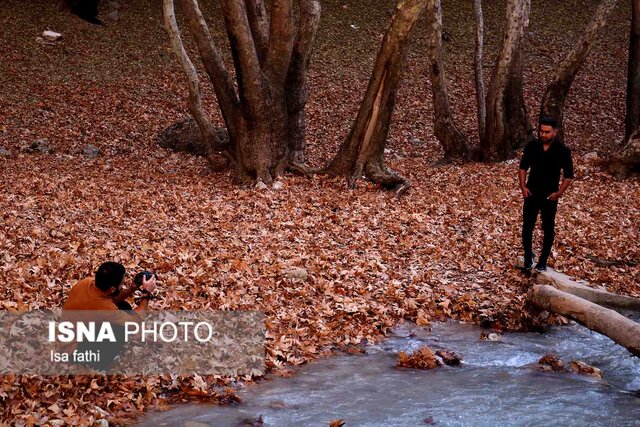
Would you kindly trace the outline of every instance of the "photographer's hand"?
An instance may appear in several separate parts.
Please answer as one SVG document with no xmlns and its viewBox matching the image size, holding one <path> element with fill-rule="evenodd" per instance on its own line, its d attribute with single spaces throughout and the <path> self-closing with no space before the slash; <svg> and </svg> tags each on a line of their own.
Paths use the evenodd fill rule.
<svg viewBox="0 0 640 427">
<path fill-rule="evenodd" d="M 143 278 L 141 289 L 144 292 L 151 294 L 153 293 L 157 285 L 157 281 L 155 276 L 153 276 L 149 279 Z"/>
</svg>

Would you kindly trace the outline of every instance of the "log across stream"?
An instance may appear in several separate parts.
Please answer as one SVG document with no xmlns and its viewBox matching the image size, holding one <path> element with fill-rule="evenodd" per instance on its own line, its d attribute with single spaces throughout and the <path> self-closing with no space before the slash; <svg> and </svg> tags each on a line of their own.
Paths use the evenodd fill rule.
<svg viewBox="0 0 640 427">
<path fill-rule="evenodd" d="M 339 355 L 300 367 L 292 378 L 275 377 L 241 391 L 244 404 L 228 407 L 197 405 L 178 406 L 164 413 L 151 413 L 141 421 L 143 426 L 239 426 L 244 420 L 262 417 L 265 426 L 328 426 L 331 419 L 344 419 L 345 426 L 434 425 L 561 425 L 566 426 L 607 425 L 636 426 L 640 419 L 640 359 L 606 337 L 576 324 L 554 328 L 548 333 L 506 333 L 497 341 L 479 341 L 481 327 L 450 322 L 441 324 L 434 324 L 431 331 L 423 327 L 405 325 L 398 328 L 396 334 L 377 346 L 367 346 L 365 355 Z M 458 352 L 465 361 L 460 367 L 442 367 L 429 371 L 394 368 L 398 351 L 412 351 L 425 344 L 434 349 L 443 348 Z M 567 373 L 541 372 L 531 367 L 548 352 L 557 354 L 567 363 L 572 360 L 581 360 L 602 370 L 603 379 Z"/>
</svg>

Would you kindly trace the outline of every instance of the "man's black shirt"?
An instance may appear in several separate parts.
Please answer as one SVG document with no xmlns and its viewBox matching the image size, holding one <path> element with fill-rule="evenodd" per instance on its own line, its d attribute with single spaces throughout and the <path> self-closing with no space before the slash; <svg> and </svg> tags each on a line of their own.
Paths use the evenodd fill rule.
<svg viewBox="0 0 640 427">
<path fill-rule="evenodd" d="M 570 148 L 568 148 L 558 140 L 554 140 L 545 152 L 542 141 L 538 140 L 534 140 L 526 145 L 520 163 L 520 169 L 525 170 L 531 169 L 526 185 L 531 192 L 533 196 L 546 198 L 551 194 L 559 190 L 560 170 L 562 169 L 564 179 L 570 179 L 574 178 L 573 167 Z"/>
</svg>

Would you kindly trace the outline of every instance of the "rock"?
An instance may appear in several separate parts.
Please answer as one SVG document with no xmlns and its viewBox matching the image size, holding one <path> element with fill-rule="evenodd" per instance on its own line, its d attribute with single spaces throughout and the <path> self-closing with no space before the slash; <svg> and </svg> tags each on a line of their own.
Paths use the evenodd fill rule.
<svg viewBox="0 0 640 427">
<path fill-rule="evenodd" d="M 308 273 L 306 269 L 302 268 L 293 268 L 288 270 L 287 270 L 283 273 L 285 277 L 292 279 L 303 280 L 307 280 L 308 278 Z"/>
<path fill-rule="evenodd" d="M 579 374 L 591 376 L 598 378 L 602 378 L 602 374 L 601 370 L 597 368 L 580 361 L 571 361 L 568 366 L 569 371 Z"/>
<path fill-rule="evenodd" d="M 565 367 L 564 362 L 557 356 L 551 353 L 547 354 L 538 361 L 538 364 L 542 366 L 550 369 L 556 372 L 565 372 Z"/>
<path fill-rule="evenodd" d="M 502 337 L 499 333 L 482 331 L 480 336 L 480 340 L 487 341 L 500 341 Z"/>
<path fill-rule="evenodd" d="M 105 17 L 105 21 L 113 23 L 117 22 L 119 19 L 119 11 L 117 10 L 112 10 L 112 11 L 106 14 Z"/>
<path fill-rule="evenodd" d="M 59 40 L 62 36 L 62 34 L 53 31 L 47 30 L 45 30 L 42 34 L 42 39 L 49 42 L 55 42 Z"/>
<path fill-rule="evenodd" d="M 0 157 L 7 158 L 5 157 L 10 157 L 11 154 L 10 151 L 7 150 L 2 147 L 0 147 Z"/>
<path fill-rule="evenodd" d="M 583 158 L 586 161 L 598 160 L 599 157 L 598 156 L 597 152 L 593 151 L 595 152 L 591 152 L 584 155 Z"/>
<path fill-rule="evenodd" d="M 259 190 L 263 190 L 268 188 L 266 184 L 261 180 L 258 180 L 256 184 L 255 183 L 255 188 Z"/>
<path fill-rule="evenodd" d="M 284 186 L 283 182 L 280 180 L 276 180 L 273 184 L 272 188 L 275 190 L 279 190 L 283 188 Z"/>
<path fill-rule="evenodd" d="M 109 422 L 105 419 L 101 419 L 94 421 L 93 427 L 109 427 Z"/>
<path fill-rule="evenodd" d="M 101 152 L 99 148 L 95 147 L 94 145 L 88 144 L 89 145 L 85 146 L 82 152 L 85 157 L 90 159 L 94 159 L 98 157 L 99 156 Z"/>
<path fill-rule="evenodd" d="M 193 118 L 187 118 L 168 127 L 159 133 L 157 138 L 159 146 L 178 152 L 184 152 L 199 156 L 205 156 L 206 151 L 199 128 Z M 219 146 L 228 144 L 229 138 L 226 129 L 222 128 L 211 127 L 210 131 L 214 141 L 214 145 Z"/>
<path fill-rule="evenodd" d="M 445 365 L 452 366 L 457 366 L 461 364 L 462 358 L 454 352 L 445 350 L 437 350 L 435 353 L 442 361 Z"/>
<path fill-rule="evenodd" d="M 122 7 L 120 3 L 117 1 L 110 1 L 108 4 L 109 9 L 114 10 L 118 10 Z"/>
<path fill-rule="evenodd" d="M 410 143 L 414 145 L 419 145 L 423 144 L 423 141 L 418 138 L 413 138 L 409 140 Z"/>
<path fill-rule="evenodd" d="M 48 140 L 44 139 L 39 139 L 41 140 L 37 140 L 24 150 L 30 153 L 36 153 L 49 154 L 51 153 L 51 149 Z"/>
</svg>

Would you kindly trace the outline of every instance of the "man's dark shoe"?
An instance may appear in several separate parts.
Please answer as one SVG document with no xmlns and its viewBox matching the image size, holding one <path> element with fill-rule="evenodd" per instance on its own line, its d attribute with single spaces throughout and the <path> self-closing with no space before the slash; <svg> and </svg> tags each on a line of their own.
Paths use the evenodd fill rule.
<svg viewBox="0 0 640 427">
<path fill-rule="evenodd" d="M 535 271 L 538 272 L 543 272 L 547 270 L 547 268 L 546 264 L 538 263 L 537 263 L 535 267 Z"/>
<path fill-rule="evenodd" d="M 534 264 L 533 265 L 533 260 L 535 257 L 536 256 L 533 252 L 530 258 L 526 256 L 525 255 L 524 262 L 524 269 L 526 270 L 530 270 L 533 268 Z"/>
</svg>

